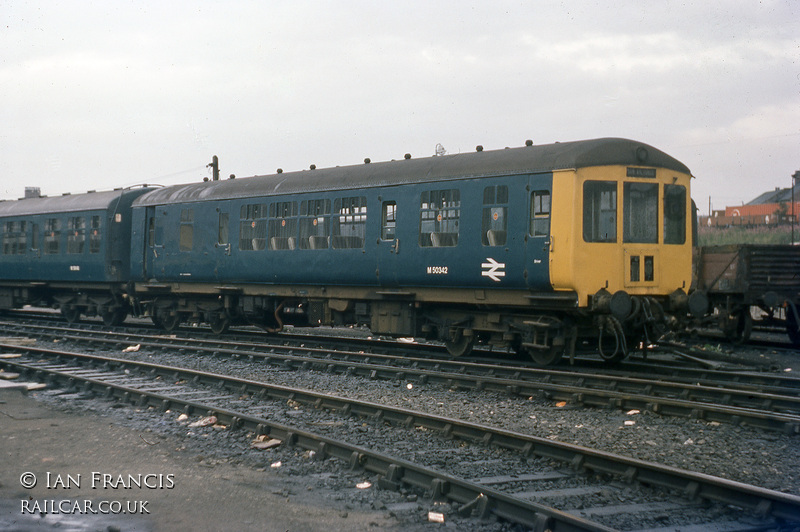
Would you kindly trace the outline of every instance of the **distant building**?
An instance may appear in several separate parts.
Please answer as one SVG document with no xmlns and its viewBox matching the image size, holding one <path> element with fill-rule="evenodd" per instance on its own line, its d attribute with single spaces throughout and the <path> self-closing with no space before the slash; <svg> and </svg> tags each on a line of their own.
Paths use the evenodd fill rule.
<svg viewBox="0 0 800 532">
<path fill-rule="evenodd" d="M 795 184 L 793 196 L 791 187 L 783 188 L 777 188 L 773 191 L 765 192 L 746 204 L 739 206 L 727 206 L 724 211 L 713 211 L 711 216 L 701 216 L 699 221 L 701 225 L 721 227 L 735 225 L 753 226 L 758 225 L 774 225 L 791 223 L 800 210 L 800 184 Z"/>
</svg>

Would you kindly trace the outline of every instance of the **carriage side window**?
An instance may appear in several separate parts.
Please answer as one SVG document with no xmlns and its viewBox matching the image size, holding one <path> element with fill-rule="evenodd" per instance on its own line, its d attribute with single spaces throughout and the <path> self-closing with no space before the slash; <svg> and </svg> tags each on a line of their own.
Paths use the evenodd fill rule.
<svg viewBox="0 0 800 532">
<path fill-rule="evenodd" d="M 85 249 L 85 217 L 70 217 L 67 221 L 67 254 L 83 254 Z"/>
<path fill-rule="evenodd" d="M 61 220 L 57 218 L 51 218 L 46 220 L 45 227 L 44 250 L 45 254 L 56 254 L 60 253 Z"/>
<path fill-rule="evenodd" d="M 332 248 L 337 249 L 362 249 L 364 245 L 366 229 L 367 209 L 366 198 L 363 196 L 357 197 L 337 198 L 334 202 L 334 213 L 332 217 Z"/>
<path fill-rule="evenodd" d="M 419 243 L 421 247 L 452 247 L 458 244 L 460 214 L 460 192 L 458 189 L 422 191 L 420 205 L 420 228 Z"/>
<path fill-rule="evenodd" d="M 31 223 L 31 251 L 39 251 L 39 227 L 37 223 Z"/>
<path fill-rule="evenodd" d="M 483 246 L 496 246 L 505 245 L 507 240 L 507 219 L 508 187 L 503 185 L 485 187 L 483 198 L 482 223 L 481 238 Z"/>
<path fill-rule="evenodd" d="M 300 207 L 299 230 L 299 245 L 300 249 L 326 249 L 329 247 L 330 203 L 330 199 L 318 199 L 316 200 L 305 200 L 301 202 Z"/>
<path fill-rule="evenodd" d="M 381 239 L 384 240 L 394 240 L 396 237 L 396 224 L 397 206 L 395 201 L 388 201 L 382 203 Z"/>
<path fill-rule="evenodd" d="M 218 220 L 218 239 L 217 244 L 221 246 L 225 246 L 229 244 L 229 214 L 220 212 Z"/>
<path fill-rule="evenodd" d="M 23 255 L 27 253 L 27 221 L 19 221 L 18 226 L 19 232 L 17 233 L 16 244 L 16 254 Z"/>
<path fill-rule="evenodd" d="M 239 250 L 247 251 L 258 250 L 264 250 L 266 246 L 267 222 L 267 208 L 266 204 L 247 204 L 241 206 L 240 217 Z"/>
<path fill-rule="evenodd" d="M 684 244 L 686 241 L 686 187 L 679 185 L 665 185 L 664 190 L 664 244 Z"/>
<path fill-rule="evenodd" d="M 288 202 L 276 202 L 270 204 L 268 231 L 269 250 L 292 250 L 296 249 L 297 239 L 297 202 L 292 201 Z"/>
<path fill-rule="evenodd" d="M 13 235 L 15 222 L 5 222 L 2 227 L 3 231 L 3 255 L 10 255 L 15 253 L 15 241 Z"/>
<path fill-rule="evenodd" d="M 612 181 L 586 181 L 583 187 L 583 237 L 585 242 L 617 242 L 617 183 Z"/>
<path fill-rule="evenodd" d="M 193 209 L 182 209 L 181 212 L 179 238 L 179 251 L 191 251 L 193 247 Z"/>
<path fill-rule="evenodd" d="M 648 183 L 626 182 L 623 187 L 623 242 L 628 243 L 658 243 L 658 184 Z"/>
<path fill-rule="evenodd" d="M 100 226 L 101 216 L 92 216 L 90 221 L 91 225 L 90 230 L 90 246 L 89 251 L 92 255 L 100 252 L 102 238 Z"/>
<path fill-rule="evenodd" d="M 27 253 L 27 221 L 10 221 L 4 223 L 0 228 L 2 231 L 3 255 L 23 255 Z"/>
<path fill-rule="evenodd" d="M 533 191 L 531 194 L 531 199 L 529 232 L 530 236 L 537 237 L 545 237 L 549 236 L 550 227 L 551 195 L 550 191 L 545 190 L 543 191 Z"/>
</svg>

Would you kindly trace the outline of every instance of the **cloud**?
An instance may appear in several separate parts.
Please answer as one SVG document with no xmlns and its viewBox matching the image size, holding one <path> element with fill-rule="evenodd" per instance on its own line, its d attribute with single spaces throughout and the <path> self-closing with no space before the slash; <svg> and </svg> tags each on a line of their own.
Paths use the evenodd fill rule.
<svg viewBox="0 0 800 532">
<path fill-rule="evenodd" d="M 451 152 L 520 145 L 529 137 L 539 143 L 605 136 L 629 136 L 655 145 L 682 159 L 703 179 L 725 167 L 727 181 L 762 170 L 783 174 L 797 152 L 798 39 L 795 28 L 798 8 L 794 2 L 729 0 L 715 4 L 692 2 L 655 4 L 627 1 L 612 6 L 579 0 L 572 2 L 408 2 L 391 4 L 355 1 L 332 4 L 313 2 L 204 2 L 135 3 L 53 2 L 43 6 L 23 4 L 0 8 L 0 44 L 5 53 L 0 65 L 0 122 L 13 125 L 0 130 L 0 152 L 6 171 L 0 197 L 19 197 L 23 185 L 39 185 L 49 194 L 125 185 L 160 178 L 169 183 L 200 179 L 212 154 L 219 154 L 224 173 L 248 174 L 357 163 L 367 156 L 375 160 L 430 155 L 439 141 Z M 758 151 L 735 167 L 726 166 L 742 152 L 741 139 L 781 139 L 780 149 Z M 741 187 L 758 186 L 743 179 Z"/>
</svg>

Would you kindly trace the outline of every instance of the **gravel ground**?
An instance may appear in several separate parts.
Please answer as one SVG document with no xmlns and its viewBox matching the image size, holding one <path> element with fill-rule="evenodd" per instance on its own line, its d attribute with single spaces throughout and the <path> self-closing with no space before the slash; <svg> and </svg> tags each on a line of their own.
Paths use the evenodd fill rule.
<svg viewBox="0 0 800 532">
<path fill-rule="evenodd" d="M 499 394 L 447 389 L 435 384 L 397 383 L 309 371 L 278 370 L 247 361 L 140 351 L 125 355 L 140 360 L 179 365 L 282 385 L 299 387 L 437 414 L 495 426 L 544 438 L 581 445 L 794 494 L 800 496 L 800 441 L 798 437 L 712 422 L 660 416 L 646 411 L 635 414 L 614 410 L 567 405 L 559 407 L 555 402 L 538 397 L 514 397 Z M 40 397 L 51 403 L 77 410 L 91 409 L 100 414 L 114 417 L 152 432 L 166 434 L 182 439 L 187 450 L 206 463 L 224 462 L 243 463 L 266 469 L 279 461 L 281 474 L 307 477 L 316 488 L 330 490 L 330 496 L 340 502 L 343 509 L 364 508 L 383 510 L 406 529 L 429 529 L 421 517 L 432 511 L 443 512 L 450 526 L 473 528 L 474 524 L 457 516 L 454 507 L 431 503 L 412 491 L 397 492 L 354 489 L 359 482 L 378 480 L 362 472 L 347 472 L 335 462 L 310 460 L 307 452 L 289 448 L 258 452 L 250 448 L 250 438 L 240 432 L 209 429 L 192 430 L 176 421 L 176 415 L 145 410 L 123 409 L 97 401 L 76 401 L 48 393 L 40 393 Z M 800 355 L 744 348 L 735 350 L 735 357 L 766 363 L 777 371 L 800 371 Z M 421 458 L 419 451 L 432 439 L 418 433 L 396 453 L 411 460 Z M 365 423 L 362 434 L 354 434 L 365 446 L 369 443 L 371 427 Z M 482 524 L 484 530 L 514 529 L 507 524 L 491 522 Z M 501 453 L 497 459 L 508 459 Z"/>
<path fill-rule="evenodd" d="M 630 415 L 624 411 L 567 405 L 559 408 L 555 402 L 538 397 L 514 397 L 495 393 L 445 389 L 439 385 L 389 382 L 315 372 L 278 370 L 247 362 L 222 358 L 200 357 L 173 356 L 164 353 L 150 354 L 139 352 L 136 359 L 172 364 L 185 364 L 190 367 L 283 385 L 304 388 L 466 420 L 545 438 L 580 445 L 760 486 L 800 496 L 800 437 L 719 423 L 663 416 L 646 411 Z M 736 349 L 735 356 L 768 363 L 773 367 L 800 372 L 800 355 L 749 349 Z"/>
</svg>

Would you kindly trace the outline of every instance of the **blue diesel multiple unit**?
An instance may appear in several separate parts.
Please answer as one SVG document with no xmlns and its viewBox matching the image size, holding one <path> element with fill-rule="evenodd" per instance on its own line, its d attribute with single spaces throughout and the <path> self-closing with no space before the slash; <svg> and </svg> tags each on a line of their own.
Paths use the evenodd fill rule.
<svg viewBox="0 0 800 532">
<path fill-rule="evenodd" d="M 81 314 L 102 316 L 107 324 L 121 323 L 127 315 L 128 305 L 124 299 L 126 285 L 130 279 L 131 204 L 137 197 L 152 189 L 141 188 L 49 197 L 37 197 L 0 202 L 0 238 L 3 244 L 0 259 L 0 308 L 16 308 L 28 303 L 59 307 L 68 321 L 76 321 Z"/>
<path fill-rule="evenodd" d="M 59 288 L 41 299 L 60 307 L 70 319 L 77 313 L 100 314 L 116 323 L 127 312 L 150 318 L 169 331 L 185 322 L 207 323 L 220 334 L 231 324 L 252 323 L 274 332 L 286 325 L 367 325 L 377 334 L 430 337 L 444 341 L 453 356 L 468 352 L 475 342 L 517 349 L 541 363 L 554 363 L 582 337 L 599 338 L 606 358 L 617 359 L 627 354 L 626 338 L 657 333 L 646 329 L 670 314 L 686 314 L 692 267 L 690 172 L 681 162 L 650 146 L 626 139 L 597 139 L 517 148 L 374 163 L 190 184 L 113 194 L 74 196 L 78 198 L 108 198 L 102 213 L 90 214 L 95 205 L 75 200 L 87 225 L 91 216 L 100 216 L 107 239 L 113 218 L 121 214 L 119 239 L 106 249 L 101 270 L 92 270 L 91 280 L 107 284 L 106 301 L 82 284 L 91 264 L 79 264 L 66 252 L 53 257 L 52 269 L 29 269 L 12 253 L 2 255 L 4 271 L 0 307 L 14 307 L 33 298 L 17 290 L 33 290 L 32 281 Z M 0 204 L 0 221 L 9 227 L 9 242 L 38 222 L 44 239 L 47 213 L 32 221 L 24 201 Z M 63 211 L 55 197 L 49 205 L 38 199 L 37 209 Z M 62 214 L 60 223 L 66 228 L 78 214 Z M 116 245 L 125 243 L 129 249 L 117 254 Z M 68 235 L 62 235 L 63 246 L 69 246 Z"/>
</svg>

